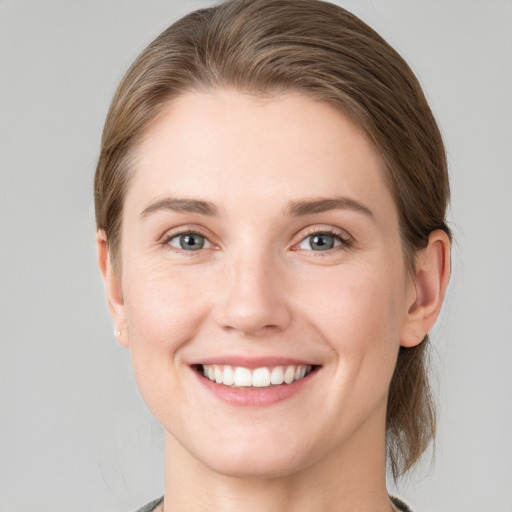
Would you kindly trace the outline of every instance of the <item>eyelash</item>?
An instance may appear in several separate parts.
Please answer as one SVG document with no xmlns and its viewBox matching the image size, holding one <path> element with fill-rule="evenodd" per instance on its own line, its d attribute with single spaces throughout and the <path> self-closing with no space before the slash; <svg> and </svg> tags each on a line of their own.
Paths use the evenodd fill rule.
<svg viewBox="0 0 512 512">
<path fill-rule="evenodd" d="M 354 240 L 344 232 L 333 228 L 315 228 L 302 237 L 298 243 L 293 246 L 296 247 L 304 241 L 316 235 L 325 235 L 330 236 L 338 240 L 340 244 L 332 248 L 322 251 L 315 251 L 311 249 L 307 251 L 311 253 L 316 257 L 324 257 L 332 255 L 334 251 L 350 249 L 354 244 Z"/>
<path fill-rule="evenodd" d="M 201 249 L 195 251 L 193 250 L 187 250 L 169 245 L 171 241 L 176 238 L 188 235 L 198 235 L 203 238 L 207 241 L 213 246 L 212 242 L 209 241 L 208 236 L 196 228 L 188 228 L 181 231 L 171 233 L 166 235 L 162 240 L 161 245 L 170 251 L 187 256 L 194 256 L 196 253 L 201 252 Z"/>
<path fill-rule="evenodd" d="M 296 247 L 307 239 L 316 235 L 325 235 L 330 236 L 338 240 L 340 244 L 324 251 L 315 251 L 311 249 L 307 251 L 314 254 L 314 255 L 323 257 L 331 255 L 334 251 L 350 249 L 354 244 L 354 240 L 343 231 L 331 228 L 324 229 L 320 228 L 315 228 L 302 237 L 293 247 Z M 194 256 L 194 253 L 201 252 L 202 249 L 195 250 L 187 250 L 169 245 L 171 241 L 176 238 L 188 235 L 198 235 L 206 240 L 209 244 L 213 245 L 206 235 L 196 228 L 194 228 L 172 233 L 165 236 L 161 243 L 161 245 L 171 251 L 179 254 L 183 254 L 187 256 Z"/>
</svg>

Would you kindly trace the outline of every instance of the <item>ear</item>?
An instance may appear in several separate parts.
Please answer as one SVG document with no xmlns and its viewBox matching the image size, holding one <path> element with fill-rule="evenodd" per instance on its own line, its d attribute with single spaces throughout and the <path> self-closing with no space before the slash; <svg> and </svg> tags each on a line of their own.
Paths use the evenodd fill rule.
<svg viewBox="0 0 512 512">
<path fill-rule="evenodd" d="M 106 235 L 103 230 L 97 230 L 96 237 L 98 261 L 98 265 L 104 281 L 109 310 L 115 325 L 115 335 L 119 343 L 124 347 L 128 347 L 128 338 L 126 328 L 126 324 L 124 302 L 120 278 L 113 269 Z"/>
<path fill-rule="evenodd" d="M 408 301 L 407 317 L 402 327 L 400 342 L 401 346 L 408 347 L 415 346 L 422 342 L 425 336 L 432 328 L 439 315 L 450 276 L 450 240 L 447 234 L 441 230 L 436 230 L 430 234 L 427 247 L 417 252 L 415 263 L 415 273 L 412 279 Z"/>
</svg>

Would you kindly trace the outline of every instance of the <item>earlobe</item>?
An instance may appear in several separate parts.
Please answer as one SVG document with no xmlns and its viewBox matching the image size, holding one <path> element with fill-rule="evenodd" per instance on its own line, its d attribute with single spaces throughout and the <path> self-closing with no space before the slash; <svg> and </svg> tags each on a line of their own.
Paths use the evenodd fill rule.
<svg viewBox="0 0 512 512">
<path fill-rule="evenodd" d="M 120 278 L 113 268 L 106 235 L 103 230 L 98 230 L 96 236 L 98 263 L 99 269 L 104 281 L 107 300 L 109 310 L 115 325 L 115 335 L 119 343 L 123 346 L 128 347 L 128 342 L 126 330 L 126 326 L 124 302 Z"/>
<path fill-rule="evenodd" d="M 401 346 L 410 347 L 418 345 L 434 325 L 439 315 L 450 276 L 450 240 L 447 234 L 440 229 L 430 233 L 428 245 L 417 253 L 415 261 L 415 272 L 411 289 L 411 298 L 408 305 L 407 317 L 402 329 L 401 338 Z"/>
</svg>

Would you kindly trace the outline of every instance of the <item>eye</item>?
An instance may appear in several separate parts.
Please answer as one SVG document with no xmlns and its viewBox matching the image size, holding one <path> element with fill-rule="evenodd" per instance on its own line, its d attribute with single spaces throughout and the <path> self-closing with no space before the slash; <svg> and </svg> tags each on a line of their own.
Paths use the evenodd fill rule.
<svg viewBox="0 0 512 512">
<path fill-rule="evenodd" d="M 183 233 L 170 237 L 166 242 L 166 244 L 181 250 L 188 251 L 198 251 L 198 250 L 211 247 L 211 243 L 202 235 L 198 233 L 192 232 L 186 232 L 188 233 Z"/>
<path fill-rule="evenodd" d="M 341 246 L 342 244 L 349 245 L 349 242 L 340 234 L 327 231 L 323 231 L 319 232 L 316 232 L 303 239 L 297 246 L 299 249 L 316 251 L 317 252 L 326 251 Z"/>
</svg>

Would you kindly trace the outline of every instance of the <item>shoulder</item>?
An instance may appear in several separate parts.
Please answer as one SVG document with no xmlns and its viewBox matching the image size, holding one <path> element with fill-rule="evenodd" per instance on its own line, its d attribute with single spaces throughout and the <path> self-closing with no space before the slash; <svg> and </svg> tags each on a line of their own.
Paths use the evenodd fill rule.
<svg viewBox="0 0 512 512">
<path fill-rule="evenodd" d="M 160 508 L 160 506 L 163 502 L 163 497 L 159 497 L 161 498 L 156 499 L 137 510 L 137 512 L 157 512 Z"/>
</svg>

